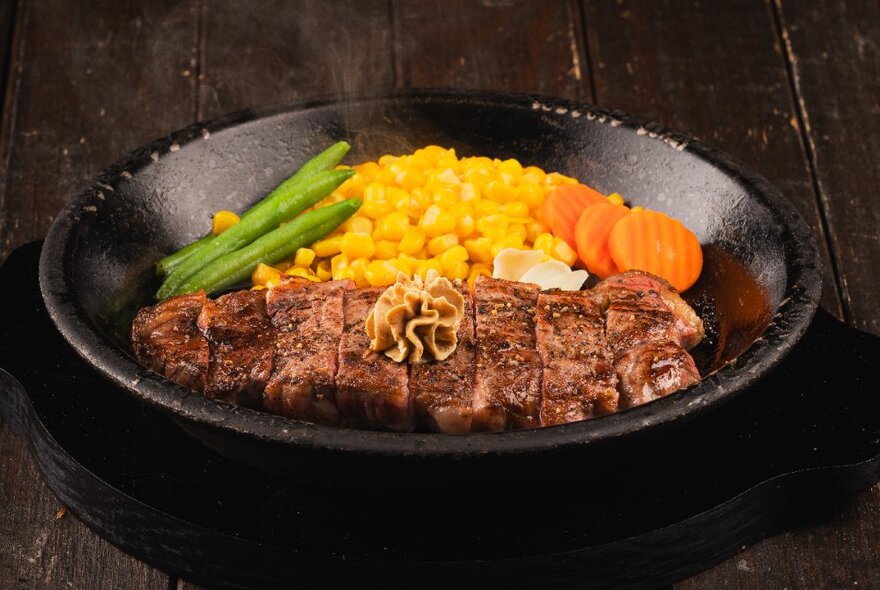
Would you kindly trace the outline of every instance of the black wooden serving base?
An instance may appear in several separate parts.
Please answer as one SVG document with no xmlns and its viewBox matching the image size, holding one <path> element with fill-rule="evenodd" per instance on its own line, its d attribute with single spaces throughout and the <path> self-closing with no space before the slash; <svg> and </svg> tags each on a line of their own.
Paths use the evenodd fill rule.
<svg viewBox="0 0 880 590">
<path fill-rule="evenodd" d="M 720 409 L 687 424 L 663 440 L 602 465 L 582 465 L 582 473 L 563 473 L 558 481 L 533 481 L 524 472 L 518 485 L 452 481 L 446 486 L 382 486 L 382 482 L 304 483 L 272 477 L 218 455 L 179 429 L 172 419 L 144 406 L 99 377 L 60 337 L 43 308 L 36 277 L 40 243 L 32 243 L 14 252 L 0 270 L 0 367 L 0 411 L 29 442 L 33 458 L 60 500 L 95 531 L 130 553 L 165 570 L 212 587 L 334 587 L 343 582 L 385 587 L 575 587 L 655 587 L 706 569 L 757 540 L 776 533 L 849 494 L 872 485 L 880 476 L 880 398 L 872 372 L 880 359 L 880 339 L 848 328 L 821 310 L 801 343 L 765 380 Z"/>
</svg>

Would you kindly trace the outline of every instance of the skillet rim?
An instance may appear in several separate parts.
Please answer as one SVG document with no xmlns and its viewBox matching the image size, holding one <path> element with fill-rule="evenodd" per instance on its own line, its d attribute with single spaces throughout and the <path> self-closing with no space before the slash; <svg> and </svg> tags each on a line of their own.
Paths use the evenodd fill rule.
<svg viewBox="0 0 880 590">
<path fill-rule="evenodd" d="M 39 264 L 39 283 L 47 310 L 56 327 L 74 350 L 103 376 L 140 400 L 194 425 L 218 429 L 225 435 L 251 437 L 263 442 L 297 446 L 308 450 L 394 457 L 466 457 L 534 453 L 608 443 L 692 419 L 736 397 L 778 364 L 803 336 L 818 306 L 822 282 L 817 245 L 809 228 L 797 210 L 769 181 L 727 154 L 709 146 L 694 137 L 668 129 L 645 118 L 571 100 L 538 95 L 467 90 L 423 88 L 373 95 L 316 98 L 287 104 L 240 111 L 186 127 L 143 146 L 107 168 L 89 187 L 75 195 L 54 221 L 44 241 Z M 464 435 L 380 432 L 316 425 L 207 399 L 141 366 L 134 358 L 111 342 L 96 328 L 77 304 L 68 282 L 74 229 L 82 216 L 82 207 L 93 201 L 102 186 L 113 186 L 153 163 L 153 153 L 167 154 L 175 143 L 178 147 L 202 138 L 205 131 L 211 132 L 291 112 L 324 108 L 347 102 L 448 102 L 543 111 L 545 116 L 580 116 L 645 136 L 644 141 L 665 141 L 671 148 L 686 151 L 724 173 L 767 207 L 780 225 L 788 280 L 781 302 L 765 331 L 735 360 L 693 386 L 642 406 L 584 421 L 529 430 Z"/>
</svg>

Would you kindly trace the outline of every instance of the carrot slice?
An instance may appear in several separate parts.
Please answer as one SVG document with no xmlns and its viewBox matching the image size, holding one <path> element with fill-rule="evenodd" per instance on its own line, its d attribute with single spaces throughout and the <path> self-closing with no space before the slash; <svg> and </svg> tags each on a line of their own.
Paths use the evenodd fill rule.
<svg viewBox="0 0 880 590">
<path fill-rule="evenodd" d="M 679 291 L 684 291 L 693 285 L 698 278 L 702 269 L 703 259 L 701 248 L 697 237 L 678 221 L 660 212 L 642 210 L 633 212 L 615 224 L 608 237 L 608 246 L 612 259 L 621 272 L 636 269 L 646 271 L 666 279 Z"/>
<path fill-rule="evenodd" d="M 574 229 L 580 215 L 588 206 L 602 202 L 606 202 L 606 198 L 599 192 L 583 184 L 572 184 L 558 186 L 546 196 L 542 204 L 542 218 L 554 235 L 563 239 L 573 248 L 575 248 Z"/>
<path fill-rule="evenodd" d="M 584 210 L 577 222 L 574 233 L 579 257 L 589 272 L 603 278 L 619 272 L 616 264 L 612 258 L 608 245 L 608 237 L 614 227 L 619 221 L 630 213 L 630 208 L 605 201 L 590 206 Z"/>
</svg>

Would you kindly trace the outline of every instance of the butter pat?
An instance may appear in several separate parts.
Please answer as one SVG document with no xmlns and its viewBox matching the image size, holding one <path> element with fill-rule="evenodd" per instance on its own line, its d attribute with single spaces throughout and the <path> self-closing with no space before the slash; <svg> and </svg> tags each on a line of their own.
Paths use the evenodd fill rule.
<svg viewBox="0 0 880 590">
<path fill-rule="evenodd" d="M 464 298 L 454 287 L 450 281 L 431 269 L 424 281 L 418 276 L 410 280 L 404 273 L 399 273 L 396 280 L 378 299 L 366 321 L 366 332 L 370 339 L 370 350 L 381 352 L 396 362 L 416 363 L 428 360 L 445 360 L 453 353 L 457 345 L 457 334 L 463 316 Z"/>
</svg>

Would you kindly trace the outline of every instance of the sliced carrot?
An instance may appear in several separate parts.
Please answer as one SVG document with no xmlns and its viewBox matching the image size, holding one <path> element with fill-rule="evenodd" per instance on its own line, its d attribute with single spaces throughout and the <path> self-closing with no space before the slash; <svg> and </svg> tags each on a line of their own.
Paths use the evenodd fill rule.
<svg viewBox="0 0 880 590">
<path fill-rule="evenodd" d="M 693 285 L 698 278 L 702 269 L 703 257 L 699 242 L 695 235 L 678 221 L 660 212 L 645 210 L 632 212 L 616 223 L 608 237 L 608 246 L 612 259 L 621 272 L 634 269 L 646 271 L 666 279 L 679 291 L 684 291 Z"/>
<path fill-rule="evenodd" d="M 588 206 L 602 202 L 606 202 L 606 198 L 599 192 L 583 184 L 571 184 L 558 186 L 546 196 L 542 204 L 542 216 L 544 222 L 555 236 L 559 237 L 566 241 L 573 249 L 577 246 L 574 237 L 574 228 L 580 215 Z"/>
<path fill-rule="evenodd" d="M 579 257 L 589 272 L 603 278 L 619 272 L 618 268 L 611 256 L 608 246 L 608 237 L 616 223 L 629 214 L 630 208 L 605 201 L 590 206 L 584 210 L 577 222 L 574 233 Z"/>
</svg>

